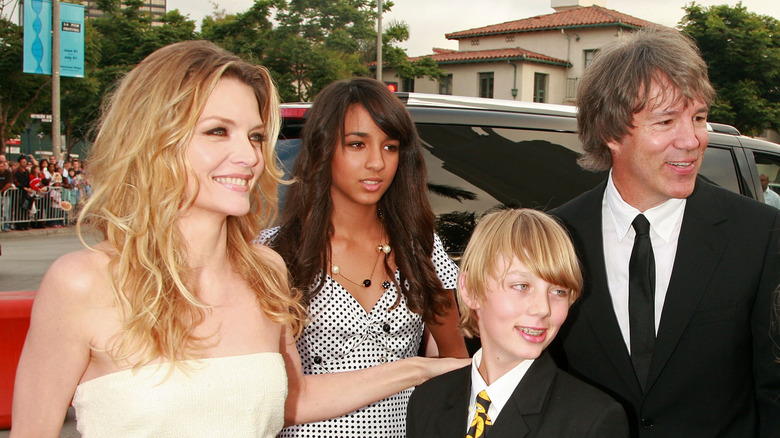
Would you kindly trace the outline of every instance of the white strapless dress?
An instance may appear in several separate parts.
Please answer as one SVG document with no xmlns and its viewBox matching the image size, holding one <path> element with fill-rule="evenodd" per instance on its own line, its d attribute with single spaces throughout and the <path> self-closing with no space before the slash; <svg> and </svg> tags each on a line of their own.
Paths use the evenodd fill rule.
<svg viewBox="0 0 780 438">
<path fill-rule="evenodd" d="M 77 428 L 84 438 L 120 437 L 275 437 L 283 426 L 285 401 L 287 394 L 287 378 L 283 359 L 280 353 L 258 353 L 245 355 L 183 361 L 187 368 L 177 367 L 168 375 L 171 366 L 167 364 L 146 365 L 137 371 L 125 370 L 96 378 L 78 385 L 73 400 L 77 422 Z"/>
</svg>

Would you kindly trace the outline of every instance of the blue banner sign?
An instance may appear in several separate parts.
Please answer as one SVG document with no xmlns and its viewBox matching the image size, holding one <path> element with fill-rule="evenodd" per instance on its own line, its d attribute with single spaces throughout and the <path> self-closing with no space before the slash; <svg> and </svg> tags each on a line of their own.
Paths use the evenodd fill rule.
<svg viewBox="0 0 780 438">
<path fill-rule="evenodd" d="M 23 69 L 24 73 L 51 74 L 51 46 L 52 4 L 51 0 L 26 0 L 24 6 L 24 54 Z M 60 75 L 71 77 L 84 77 L 84 26 L 85 6 L 68 3 L 60 3 Z"/>
</svg>

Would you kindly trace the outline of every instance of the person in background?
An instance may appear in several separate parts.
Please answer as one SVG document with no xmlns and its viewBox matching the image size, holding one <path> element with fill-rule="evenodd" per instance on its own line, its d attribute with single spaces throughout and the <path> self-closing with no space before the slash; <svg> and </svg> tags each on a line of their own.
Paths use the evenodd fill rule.
<svg viewBox="0 0 780 438">
<path fill-rule="evenodd" d="M 760 181 L 762 188 L 764 196 L 764 201 L 765 203 L 774 207 L 780 209 L 780 197 L 769 185 L 769 177 L 765 174 L 760 174 Z"/>
<path fill-rule="evenodd" d="M 50 170 L 50 165 L 49 161 L 43 159 L 40 163 L 42 178 L 47 178 L 50 182 L 52 178 L 52 174 Z"/>
<path fill-rule="evenodd" d="M 64 224 L 63 218 L 65 213 L 62 211 L 61 194 L 59 188 L 61 184 L 61 178 L 59 183 L 51 182 L 47 179 L 43 178 L 42 183 L 46 188 L 42 201 L 42 209 L 46 219 L 44 226 L 56 228 L 62 228 Z M 55 176 L 60 176 L 59 174 L 55 174 Z"/>
<path fill-rule="evenodd" d="M 62 170 L 60 166 L 56 164 L 52 166 L 50 166 L 51 168 L 52 180 L 51 178 L 52 183 L 57 179 L 57 175 L 59 175 L 59 180 L 61 184 L 62 182 Z"/>
<path fill-rule="evenodd" d="M 15 203 L 12 207 L 12 220 L 18 221 L 14 224 L 16 230 L 27 230 L 29 227 L 29 211 L 34 200 L 34 191 L 30 186 L 30 177 L 31 173 L 28 169 L 28 162 L 26 156 L 20 155 L 18 162 L 19 166 L 14 173 L 14 184 L 20 191 Z"/>
<path fill-rule="evenodd" d="M 31 169 L 30 176 L 30 181 L 29 185 L 32 190 L 38 194 L 39 194 L 42 188 L 42 182 L 43 175 L 39 165 L 33 165 Z"/>
<path fill-rule="evenodd" d="M 11 171 L 8 166 L 9 163 L 6 160 L 4 155 L 0 155 L 0 194 L 5 194 L 13 185 L 13 175 Z"/>
<path fill-rule="evenodd" d="M 83 437 L 272 437 L 282 428 L 287 384 L 285 364 L 280 351 L 297 332 L 305 314 L 297 293 L 289 288 L 283 260 L 269 248 L 250 243 L 260 229 L 274 219 L 280 172 L 274 148 L 280 125 L 277 91 L 267 70 L 245 62 L 207 41 L 187 41 L 166 46 L 152 53 L 124 77 L 105 105 L 99 130 L 91 151 L 91 177 L 96 189 L 79 218 L 79 231 L 87 222 L 106 239 L 90 248 L 66 255 L 56 261 L 45 276 L 35 298 L 30 327 L 17 369 L 11 437 L 58 437 L 71 398 L 76 411 L 77 427 Z"/>
<path fill-rule="evenodd" d="M 32 172 L 33 165 L 34 166 L 39 166 L 39 163 L 35 157 L 31 154 L 27 155 L 26 154 L 27 162 L 27 166 L 29 171 Z"/>
<path fill-rule="evenodd" d="M 8 191 L 13 187 L 13 174 L 8 165 L 5 155 L 0 155 L 0 215 L 2 215 L 2 231 L 10 231 L 10 223 L 7 222 L 10 220 L 10 210 L 12 207 L 10 204 L 11 201 L 10 196 L 7 196 Z"/>
<path fill-rule="evenodd" d="M 43 184 L 44 179 L 39 165 L 35 164 L 31 169 L 29 185 L 33 192 L 32 197 L 32 203 L 30 208 L 31 228 L 38 229 L 43 228 L 44 224 L 40 220 L 43 216 L 43 210 L 41 201 L 43 196 L 48 189 L 47 185 Z"/>
<path fill-rule="evenodd" d="M 458 269 L 447 255 L 434 231 L 434 217 L 426 192 L 426 173 L 420 140 L 406 107 L 380 82 L 365 77 L 331 83 L 320 92 L 309 112 L 302 136 L 302 147 L 293 170 L 294 182 L 288 190 L 281 214 L 281 226 L 263 233 L 260 239 L 279 251 L 288 266 L 294 287 L 302 290 L 310 314 L 302 336 L 289 354 L 291 383 L 287 412 L 289 423 L 307 423 L 284 429 L 281 437 L 339 436 L 404 437 L 406 405 L 414 385 L 468 361 L 416 358 L 427 331 L 435 342 L 428 350 L 432 356 L 463 358 L 469 356 L 457 327 L 458 314 L 454 294 Z M 360 397 L 330 395 L 334 401 L 313 412 L 301 406 L 312 398 L 309 381 L 344 381 L 332 391 L 349 387 Z M 304 380 L 294 378 L 303 370 Z"/>
<path fill-rule="evenodd" d="M 79 205 L 81 199 L 80 194 L 81 190 L 80 181 L 77 177 L 76 171 L 71 167 L 68 171 L 67 179 L 67 183 L 66 187 L 68 187 L 69 201 L 75 206 Z"/>
<path fill-rule="evenodd" d="M 64 178 L 69 176 L 69 170 L 70 170 L 72 166 L 71 162 L 66 160 L 63 164 L 61 170 Z"/>
<path fill-rule="evenodd" d="M 697 176 L 708 144 L 707 116 L 715 94 L 707 75 L 707 66 L 690 38 L 671 28 L 649 28 L 626 35 L 603 47 L 585 72 L 578 87 L 578 130 L 585 152 L 580 164 L 591 170 L 611 170 L 605 182 L 553 211 L 568 228 L 584 267 L 586 281 L 581 300 L 575 304 L 555 343 L 561 367 L 608 393 L 625 405 L 634 437 L 777 437 L 780 430 L 780 367 L 774 353 L 780 339 L 773 339 L 770 327 L 772 293 L 780 280 L 780 211 L 709 183 Z"/>
<path fill-rule="evenodd" d="M 473 437 L 594 437 L 615 438 L 628 436 L 628 423 L 622 406 L 602 392 L 560 370 L 546 351 L 565 320 L 570 306 L 578 298 L 582 285 L 582 274 L 573 246 L 565 230 L 553 219 L 541 212 L 529 209 L 494 211 L 479 220 L 461 260 L 457 302 L 461 310 L 460 327 L 467 337 L 479 337 L 482 347 L 475 354 L 471 365 L 429 380 L 416 388 L 410 399 L 407 415 L 407 438 L 445 438 L 462 436 Z"/>
</svg>

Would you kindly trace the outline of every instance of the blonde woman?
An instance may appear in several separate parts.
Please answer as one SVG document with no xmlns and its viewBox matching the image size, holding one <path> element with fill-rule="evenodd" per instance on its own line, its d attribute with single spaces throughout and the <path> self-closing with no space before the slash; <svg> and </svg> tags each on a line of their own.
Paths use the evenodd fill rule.
<svg viewBox="0 0 780 438">
<path fill-rule="evenodd" d="M 106 239 L 93 247 L 63 256 L 51 266 L 38 291 L 16 379 L 11 436 L 57 437 L 71 399 L 76 411 L 78 428 L 84 437 L 161 436 L 193 437 L 212 436 L 249 437 L 273 436 L 281 429 L 287 388 L 282 338 L 297 333 L 303 312 L 296 295 L 288 288 L 284 262 L 274 251 L 249 242 L 274 217 L 279 176 L 274 150 L 279 124 L 278 96 L 266 69 L 245 63 L 209 42 L 180 42 L 152 53 L 123 79 L 107 103 L 90 160 L 90 179 L 95 189 L 78 222 L 91 224 Z"/>
</svg>

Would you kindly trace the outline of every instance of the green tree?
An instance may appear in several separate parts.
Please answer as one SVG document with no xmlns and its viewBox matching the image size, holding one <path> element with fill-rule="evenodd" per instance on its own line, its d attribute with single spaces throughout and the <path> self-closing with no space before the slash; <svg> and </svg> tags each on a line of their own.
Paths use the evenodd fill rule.
<svg viewBox="0 0 780 438">
<path fill-rule="evenodd" d="M 229 15 L 215 6 L 215 13 L 203 20 L 201 36 L 220 45 L 246 59 L 263 64 L 271 71 L 284 101 L 304 101 L 313 99 L 322 88 L 336 80 L 353 76 L 370 76 L 368 64 L 376 59 L 376 2 L 368 0 L 257 0 L 247 12 Z M 386 63 L 405 77 L 437 77 L 442 73 L 430 59 L 411 63 L 403 50 L 393 45 L 409 38 L 406 23 L 394 22 L 384 30 L 383 43 Z M 384 2 L 384 10 L 390 10 L 393 2 Z"/>
<path fill-rule="evenodd" d="M 375 2 L 366 0 L 277 0 L 275 4 L 277 25 L 274 29 L 264 62 L 286 86 L 279 87 L 283 100 L 310 100 L 324 87 L 335 80 L 352 76 L 367 76 L 369 71 L 362 57 L 361 49 L 376 38 L 375 24 L 377 15 Z"/>
<path fill-rule="evenodd" d="M 201 24 L 201 30 L 200 37 L 213 42 L 249 62 L 258 62 L 262 59 L 268 43 L 273 26 L 270 18 L 272 13 L 273 2 L 266 0 L 256 0 L 252 6 L 245 12 L 236 14 L 225 14 L 224 10 L 218 10 L 216 6 L 213 14 L 204 18 Z"/>
<path fill-rule="evenodd" d="M 409 36 L 408 24 L 393 19 L 383 31 L 383 63 L 390 67 L 396 72 L 398 76 L 405 79 L 420 78 L 427 77 L 433 80 L 437 80 L 444 75 L 444 71 L 439 68 L 438 64 L 430 57 L 422 57 L 414 61 L 410 61 L 405 50 L 399 47 L 394 44 L 408 40 Z M 376 59 L 376 49 L 375 45 L 369 45 L 365 52 L 368 56 L 366 63 Z"/>
<path fill-rule="evenodd" d="M 681 29 L 695 39 L 709 68 L 710 79 L 717 93 L 710 115 L 710 120 L 735 125 L 743 134 L 758 135 L 768 128 L 780 130 L 780 21 L 774 18 L 750 12 L 740 2 L 734 7 L 726 5 L 706 7 L 693 3 L 685 7 L 686 14 L 680 22 Z"/>
</svg>

